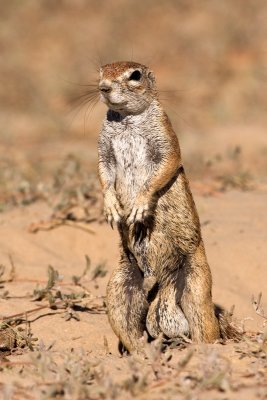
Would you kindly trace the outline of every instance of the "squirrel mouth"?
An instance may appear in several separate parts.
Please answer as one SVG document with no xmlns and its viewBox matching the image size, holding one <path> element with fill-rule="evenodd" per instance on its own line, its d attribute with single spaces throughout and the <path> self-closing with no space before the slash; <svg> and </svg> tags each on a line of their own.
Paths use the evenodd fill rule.
<svg viewBox="0 0 267 400">
<path fill-rule="evenodd" d="M 113 110 L 117 112 L 121 112 L 125 110 L 125 105 L 126 107 L 127 103 L 126 101 L 118 103 L 113 103 L 115 102 L 108 101 L 107 104 L 108 107 Z"/>
<path fill-rule="evenodd" d="M 109 104 L 114 107 L 122 107 L 126 105 L 128 103 L 126 101 L 122 102 L 116 103 L 109 101 L 108 102 Z"/>
</svg>

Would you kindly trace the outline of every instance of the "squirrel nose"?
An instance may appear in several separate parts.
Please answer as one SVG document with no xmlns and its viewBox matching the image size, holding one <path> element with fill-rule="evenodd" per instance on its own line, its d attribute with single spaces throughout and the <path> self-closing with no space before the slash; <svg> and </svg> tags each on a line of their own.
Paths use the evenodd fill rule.
<svg viewBox="0 0 267 400">
<path fill-rule="evenodd" d="M 104 83 L 100 83 L 99 86 L 99 90 L 102 92 L 107 93 L 111 92 L 112 89 L 111 86 L 110 86 L 106 83 L 102 82 Z"/>
</svg>

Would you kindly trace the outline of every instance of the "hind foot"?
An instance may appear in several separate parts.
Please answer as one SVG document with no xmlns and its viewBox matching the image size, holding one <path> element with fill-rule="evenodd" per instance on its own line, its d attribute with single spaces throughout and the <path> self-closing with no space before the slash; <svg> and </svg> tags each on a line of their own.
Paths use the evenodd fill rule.
<svg viewBox="0 0 267 400">
<path fill-rule="evenodd" d="M 176 293 L 175 288 L 169 287 L 161 291 L 159 291 L 155 299 L 150 304 L 146 320 L 146 327 L 150 335 L 154 338 L 158 337 L 162 333 L 169 338 L 173 338 L 185 335 L 185 336 L 189 336 L 189 326 L 188 322 L 179 306 L 176 301 Z"/>
</svg>

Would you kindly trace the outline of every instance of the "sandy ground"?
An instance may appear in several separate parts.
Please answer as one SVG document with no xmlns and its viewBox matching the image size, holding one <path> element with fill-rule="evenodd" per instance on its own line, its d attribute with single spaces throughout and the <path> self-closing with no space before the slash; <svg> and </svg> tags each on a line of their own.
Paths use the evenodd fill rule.
<svg viewBox="0 0 267 400">
<path fill-rule="evenodd" d="M 2 2 L 0 17 L 0 74 L 2 79 L 0 92 L 0 318 L 17 315 L 24 322 L 14 328 L 30 326 L 32 334 L 38 339 L 31 352 L 30 331 L 18 335 L 12 354 L 6 354 L 1 347 L 1 329 L 0 334 L 0 400 L 45 399 L 83 400 L 87 399 L 214 400 L 267 399 L 267 333 L 263 334 L 265 319 L 256 314 L 251 302 L 251 296 L 262 292 L 262 310 L 267 316 L 267 246 L 267 142 L 266 125 L 267 1 L 202 2 L 201 6 L 195 1 L 136 1 L 110 0 L 100 7 L 97 0 Z M 158 342 L 145 346 L 147 355 L 146 361 L 119 355 L 117 339 L 109 325 L 105 311 L 105 290 L 111 272 L 118 262 L 118 234 L 105 224 L 95 222 L 87 225 L 84 230 L 69 225 L 33 234 L 28 231 L 31 224 L 49 220 L 54 206 L 71 192 L 78 192 L 85 187 L 91 195 L 88 176 L 97 169 L 97 137 L 105 111 L 105 106 L 83 100 L 91 98 L 90 84 L 94 84 L 99 65 L 122 59 L 132 59 L 147 64 L 156 74 L 160 97 L 179 137 L 184 164 L 192 187 L 202 223 L 202 231 L 214 282 L 213 291 L 214 301 L 228 309 L 235 304 L 235 314 L 246 332 L 242 342 L 202 346 L 174 343 L 162 353 Z M 50 289 L 46 289 L 49 265 L 59 272 L 60 278 Z M 49 309 L 48 296 L 57 296 L 58 309 Z M 86 266 L 86 254 L 92 262 L 89 271 L 79 280 Z M 80 167 L 66 163 L 66 158 L 71 153 Z M 24 348 L 19 342 L 23 335 L 29 340 Z M 81 196 L 80 203 L 92 205 L 85 197 Z M 34 204 L 22 207 L 24 201 Z M 42 292 L 44 299 L 35 300 Z"/>
<path fill-rule="evenodd" d="M 110 375 L 112 382 L 107 387 L 105 396 L 95 398 L 111 398 L 112 386 L 134 373 L 129 366 L 129 357 L 121 357 L 118 351 L 118 341 L 110 327 L 105 312 L 95 313 L 89 308 L 92 303 L 102 304 L 101 296 L 105 295 L 106 286 L 111 272 L 118 262 L 118 234 L 105 224 L 91 223 L 92 234 L 69 226 L 61 227 L 48 231 L 40 231 L 35 234 L 28 232 L 30 223 L 48 219 L 50 211 L 47 205 L 39 202 L 25 208 L 17 208 L 2 215 L 0 226 L 1 241 L 0 246 L 1 262 L 9 271 L 11 255 L 15 268 L 15 278 L 12 282 L 4 284 L 4 289 L 9 291 L 7 299 L 0 299 L 0 314 L 5 317 L 36 308 L 48 301 L 37 302 L 23 296 L 32 292 L 38 282 L 40 287 L 44 287 L 47 279 L 47 266 L 52 265 L 62 276 L 63 280 L 57 284 L 60 290 L 71 291 L 76 290 L 71 283 L 71 276 L 81 274 L 85 266 L 85 255 L 89 256 L 92 264 L 91 269 L 103 261 L 107 270 L 106 276 L 92 281 L 86 276 L 82 282 L 90 294 L 87 304 L 88 308 L 77 310 L 80 320 L 72 319 L 68 321 L 63 318 L 64 310 L 51 310 L 47 308 L 28 315 L 33 334 L 45 348 L 52 346 L 49 354 L 55 357 L 84 349 L 86 359 L 100 363 L 105 372 L 99 386 L 104 387 Z M 214 284 L 213 291 L 214 301 L 228 309 L 235 304 L 235 316 L 244 322 L 245 330 L 257 332 L 262 329 L 263 319 L 256 315 L 251 303 L 251 296 L 263 292 L 263 308 L 267 310 L 266 286 L 267 278 L 266 260 L 267 192 L 263 190 L 245 192 L 233 191 L 209 197 L 196 195 L 195 199 L 202 223 L 202 230 L 209 261 L 212 269 Z M 257 365 L 258 359 L 253 358 L 248 351 L 244 358 L 240 357 L 243 350 L 238 352 L 238 344 L 230 343 L 226 345 L 192 346 L 183 350 L 173 349 L 169 367 L 160 367 L 176 371 L 176 363 L 184 359 L 188 351 L 194 351 L 192 358 L 183 371 L 182 376 L 190 376 L 191 371 L 199 371 L 199 366 L 213 364 L 215 369 L 219 359 L 227 360 L 231 373 L 232 385 L 227 384 L 222 388 L 214 387 L 207 391 L 204 387 L 191 392 L 187 387 L 177 391 L 183 398 L 240 399 L 241 394 L 246 399 L 267 398 L 266 366 Z M 27 371 L 27 365 L 22 367 L 3 368 L 0 379 L 5 388 L 3 398 L 23 398 L 28 396 L 37 398 L 45 393 L 48 399 L 50 394 L 39 387 L 38 379 Z M 177 385 L 177 377 L 170 378 L 164 371 L 162 380 L 152 382 L 148 389 L 141 389 L 135 393 L 128 392 L 119 398 L 161 398 L 172 399 Z M 8 355 L 7 360 L 15 363 L 28 362 L 33 353 L 24 350 L 23 354 Z"/>
</svg>

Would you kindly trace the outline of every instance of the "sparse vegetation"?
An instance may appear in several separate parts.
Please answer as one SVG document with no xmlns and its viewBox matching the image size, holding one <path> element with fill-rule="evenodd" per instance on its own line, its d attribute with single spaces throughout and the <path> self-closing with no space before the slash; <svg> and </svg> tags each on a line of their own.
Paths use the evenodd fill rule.
<svg viewBox="0 0 267 400">
<path fill-rule="evenodd" d="M 4 354 L 12 352 L 16 348 L 27 348 L 34 351 L 32 341 L 38 339 L 33 339 L 31 329 L 30 322 L 27 317 L 41 310 L 50 309 L 56 311 L 60 309 L 66 322 L 73 318 L 79 322 L 80 318 L 78 311 L 93 313 L 101 313 L 105 312 L 105 306 L 104 299 L 100 296 L 96 299 L 86 287 L 81 282 L 88 272 L 90 263 L 90 259 L 86 255 L 86 266 L 85 270 L 80 277 L 74 276 L 71 282 L 67 283 L 62 281 L 58 272 L 52 266 L 48 266 L 48 281 L 44 287 L 37 286 L 30 295 L 26 294 L 24 297 L 31 298 L 33 302 L 45 302 L 40 306 L 9 316 L 5 316 L 0 319 L 0 351 L 4 351 Z M 14 273 L 15 269 L 13 262 L 12 263 L 10 277 L 1 281 L 1 289 L 5 295 L 0 296 L 7 300 L 12 297 L 5 289 L 4 284 L 11 281 L 15 281 Z M 97 265 L 92 273 L 91 281 L 95 281 L 96 275 L 94 271 L 102 268 Z M 71 290 L 62 292 L 59 285 L 64 285 L 64 289 L 72 288 Z M 1 276 L 3 276 L 5 267 L 1 265 Z M 83 288 L 82 291 L 73 290 L 73 287 Z M 26 323 L 26 329 L 17 327 Z M 98 273 L 98 277 L 105 276 Z"/>
<path fill-rule="evenodd" d="M 38 0 L 2 2 L 0 17 L 1 74 L 0 101 L 0 327 L 0 400 L 46 400 L 51 399 L 74 400 L 202 400 L 267 399 L 267 339 L 266 280 L 266 244 L 265 235 L 267 157 L 266 126 L 266 30 L 267 6 L 264 0 L 202 2 L 188 1 L 109 1 L 100 5 L 98 1 Z M 249 310 L 250 279 L 258 288 L 251 300 L 258 328 L 253 330 L 244 328 L 242 340 L 235 342 L 224 341 L 211 345 L 195 345 L 187 338 L 159 339 L 151 343 L 145 338 L 143 342 L 146 358 L 118 354 L 116 337 L 110 330 L 106 314 L 105 291 L 108 278 L 118 259 L 112 252 L 117 245 L 115 233 L 105 230 L 102 212 L 102 197 L 96 173 L 97 146 L 96 139 L 103 113 L 90 102 L 89 85 L 95 83 L 95 73 L 101 63 L 130 58 L 148 64 L 156 73 L 161 98 L 179 136 L 185 164 L 194 192 L 206 196 L 199 207 L 206 208 L 214 201 L 218 220 L 210 213 L 202 222 L 203 232 L 209 238 L 208 257 L 216 252 L 216 259 L 226 257 L 230 265 L 218 275 L 215 284 L 219 301 L 246 300 L 243 310 Z M 230 203 L 217 202 L 233 193 L 240 195 Z M 226 264 L 210 262 L 214 272 Z M 250 199 L 238 214 L 244 198 L 251 195 Z M 219 226 L 227 218 L 227 229 Z"/>
<path fill-rule="evenodd" d="M 21 379 L 2 385 L 3 399 L 29 398 L 28 397 L 47 399 L 55 398 L 81 400 L 140 398 L 149 394 L 150 399 L 166 398 L 170 399 L 183 398 L 197 398 L 207 391 L 226 394 L 259 386 L 264 388 L 266 384 L 267 358 L 267 318 L 262 306 L 262 294 L 251 300 L 256 313 L 262 317 L 264 330 L 254 334 L 246 333 L 237 345 L 230 342 L 224 343 L 234 355 L 234 359 L 246 359 L 249 371 L 245 372 L 246 384 L 239 380 L 230 357 L 226 355 L 221 344 L 194 346 L 187 337 L 167 341 L 161 337 L 149 344 L 147 336 L 143 339 L 143 346 L 146 357 L 124 355 L 121 360 L 121 367 L 124 371 L 121 377 L 114 377 L 110 369 L 116 357 L 110 353 L 108 341 L 104 336 L 105 357 L 91 357 L 89 353 L 81 349 L 72 349 L 68 351 L 54 351 L 54 344 L 45 345 L 41 338 L 34 337 L 34 324 L 33 313 L 45 318 L 54 313 L 63 316 L 66 321 L 74 320 L 80 321 L 84 313 L 93 313 L 100 315 L 105 312 L 104 297 L 92 295 L 88 283 L 105 276 L 103 265 L 94 266 L 90 274 L 91 260 L 87 255 L 84 272 L 77 276 L 73 276 L 71 282 L 66 282 L 52 266 L 48 266 L 48 280 L 44 287 L 38 284 L 30 296 L 34 302 L 42 302 L 41 306 L 2 318 L 0 326 L 0 368 L 3 373 L 14 373 Z M 5 290 L 5 285 L 16 280 L 15 267 L 11 258 L 11 271 L 4 279 L 5 267 L 1 266 L 1 290 Z M 28 355 L 26 359 L 18 360 L 20 355 Z M 31 384 L 26 383 L 31 376 Z"/>
</svg>

